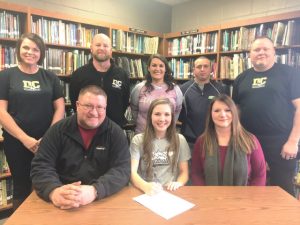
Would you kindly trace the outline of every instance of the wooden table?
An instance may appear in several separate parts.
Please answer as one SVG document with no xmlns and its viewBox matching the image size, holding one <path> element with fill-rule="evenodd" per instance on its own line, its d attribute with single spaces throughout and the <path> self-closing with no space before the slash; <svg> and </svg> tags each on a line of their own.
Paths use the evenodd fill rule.
<svg viewBox="0 0 300 225">
<path fill-rule="evenodd" d="M 158 225 L 162 224 L 191 225 L 195 224 L 216 225 L 300 225 L 300 202 L 288 194 L 278 187 L 207 187 L 185 186 L 173 193 L 197 205 L 195 207 L 169 220 L 167 220 L 155 214 L 146 208 L 132 200 L 132 198 L 141 194 L 141 192 L 133 187 L 126 187 L 120 192 L 110 197 L 90 204 L 79 209 L 65 210 L 61 210 L 46 202 L 37 197 L 36 193 L 32 193 L 29 197 L 13 215 L 6 221 L 5 225 L 97 225 L 101 224 L 110 225 L 131 225 L 136 224 L 140 225 L 153 224 Z"/>
</svg>

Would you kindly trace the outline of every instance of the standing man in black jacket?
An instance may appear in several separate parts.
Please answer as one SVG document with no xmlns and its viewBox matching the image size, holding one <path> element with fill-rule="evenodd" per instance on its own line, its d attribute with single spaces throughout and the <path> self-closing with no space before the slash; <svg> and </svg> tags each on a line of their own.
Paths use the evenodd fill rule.
<svg viewBox="0 0 300 225">
<path fill-rule="evenodd" d="M 91 52 L 92 58 L 89 63 L 79 68 L 72 73 L 70 84 L 70 97 L 73 109 L 76 110 L 76 102 L 78 98 L 79 91 L 84 87 L 88 85 L 96 85 L 102 88 L 106 92 L 108 105 L 107 106 L 107 116 L 112 120 L 122 127 L 122 126 L 126 124 L 126 120 L 124 114 L 129 104 L 129 97 L 130 93 L 129 84 L 129 75 L 122 68 L 117 66 L 111 58 L 112 54 L 111 39 L 106 35 L 102 33 L 94 35 L 91 45 Z"/>
<path fill-rule="evenodd" d="M 212 66 L 211 62 L 208 58 L 204 57 L 200 57 L 195 60 L 194 65 L 193 74 L 195 78 L 185 83 L 180 87 L 184 97 L 183 100 L 183 104 L 181 112 L 179 119 L 182 123 L 181 133 L 185 136 L 192 152 L 195 141 L 199 135 L 203 133 L 205 125 L 205 120 L 209 104 L 214 97 L 218 95 L 226 92 L 226 88 L 222 84 L 210 79 L 210 77 L 212 70 Z"/>
<path fill-rule="evenodd" d="M 121 190 L 129 182 L 130 174 L 130 154 L 127 140 L 121 128 L 115 123 L 106 117 L 107 96 L 103 90 L 97 86 L 92 85 L 84 88 L 80 91 L 78 100 L 76 103 L 77 109 L 77 113 L 69 117 L 62 120 L 54 125 L 47 131 L 42 140 L 38 150 L 32 162 L 31 175 L 33 185 L 38 195 L 46 201 L 50 201 L 56 206 L 62 209 L 76 208 L 88 204 L 97 199 L 101 199 Z"/>
</svg>

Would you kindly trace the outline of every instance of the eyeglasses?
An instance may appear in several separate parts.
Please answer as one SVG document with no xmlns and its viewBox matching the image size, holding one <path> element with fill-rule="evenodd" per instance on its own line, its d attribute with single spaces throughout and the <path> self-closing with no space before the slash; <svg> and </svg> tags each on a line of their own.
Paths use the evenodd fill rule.
<svg viewBox="0 0 300 225">
<path fill-rule="evenodd" d="M 106 107 L 100 106 L 94 106 L 90 104 L 82 104 L 79 102 L 77 103 L 81 106 L 82 106 L 83 109 L 88 111 L 92 111 L 92 110 L 96 109 L 97 112 L 104 112 L 106 109 Z"/>
</svg>

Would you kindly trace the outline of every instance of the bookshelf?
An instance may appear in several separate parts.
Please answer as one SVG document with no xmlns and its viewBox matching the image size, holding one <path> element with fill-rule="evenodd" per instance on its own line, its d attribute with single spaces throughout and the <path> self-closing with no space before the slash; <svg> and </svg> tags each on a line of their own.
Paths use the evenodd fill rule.
<svg viewBox="0 0 300 225">
<path fill-rule="evenodd" d="M 147 72 L 147 63 L 148 57 L 152 54 L 161 53 L 163 45 L 162 46 L 163 34 L 156 32 L 148 31 L 131 27 L 113 24 L 111 27 L 111 32 L 110 36 L 112 41 L 113 57 L 118 65 L 122 67 L 127 71 L 130 76 L 131 82 L 135 83 L 141 80 L 143 80 Z"/>
<path fill-rule="evenodd" d="M 238 74 L 251 67 L 251 63 L 249 57 L 249 49 L 251 44 L 255 37 L 263 35 L 267 36 L 273 40 L 275 48 L 276 48 L 277 62 L 287 64 L 296 67 L 300 67 L 300 38 L 298 34 L 300 31 L 300 11 L 293 12 L 285 13 L 275 15 L 262 17 L 254 19 L 236 21 L 221 25 L 221 35 L 219 52 L 220 56 L 219 69 L 220 67 L 219 79 L 227 79 L 234 80 Z"/>
<path fill-rule="evenodd" d="M 9 3 L 1 3 L 0 10 L 1 15 L 12 15 L 17 25 L 16 31 L 12 32 L 6 31 L 10 26 L 1 24 L 1 31 L 5 29 L 4 35 L 0 36 L 0 52 L 5 57 L 0 57 L 0 70 L 1 70 L 17 65 L 15 54 L 15 44 L 20 35 L 25 32 L 31 32 L 39 34 L 44 40 L 46 47 L 46 54 L 43 67 L 57 74 L 64 89 L 66 106 L 70 106 L 68 95 L 70 76 L 74 70 L 87 63 L 90 58 L 90 44 L 93 36 L 97 33 L 104 33 L 112 38 L 113 57 L 118 65 L 124 68 L 130 75 L 131 82 L 134 84 L 144 79 L 147 69 L 147 60 L 150 54 L 159 52 L 162 53 L 162 46 L 163 34 L 115 24 L 105 22 L 91 19 L 81 18 L 76 16 L 70 15 Z M 11 34 L 19 34 L 12 37 L 8 35 Z"/>
<path fill-rule="evenodd" d="M 300 67 L 300 36 L 295 34 L 300 33 L 300 11 L 294 11 L 275 15 L 262 17 L 251 19 L 245 19 L 236 21 L 228 22 L 214 26 L 202 27 L 187 31 L 170 33 L 164 34 L 164 46 L 163 50 L 164 54 L 169 60 L 174 72 L 175 78 L 180 78 L 184 80 L 188 79 L 192 74 L 192 66 L 195 59 L 200 56 L 206 56 L 214 62 L 213 73 L 212 78 L 221 80 L 227 83 L 231 83 L 239 73 L 252 66 L 249 57 L 249 51 L 250 45 L 254 38 L 259 35 L 269 35 L 275 43 L 277 58 L 277 62 L 288 64 L 295 67 Z M 203 42 L 205 39 L 205 45 Z"/>
<path fill-rule="evenodd" d="M 199 28 L 187 31 L 177 32 L 164 34 L 164 49 L 163 47 L 164 55 L 168 58 L 171 67 L 174 74 L 174 78 L 180 82 L 182 82 L 190 79 L 192 75 L 193 65 L 195 59 L 201 56 L 206 56 L 212 61 L 215 66 L 218 61 L 218 50 L 220 31 L 219 25 L 215 25 L 217 26 L 212 26 Z M 216 73 L 217 67 L 213 66 L 214 70 L 213 78 Z"/>
<path fill-rule="evenodd" d="M 27 21 L 27 7 L 5 3 L 1 3 L 0 10 L 0 70 L 2 70 L 16 65 L 16 58 L 14 53 L 15 49 L 16 42 L 22 33 L 26 31 Z"/>
</svg>

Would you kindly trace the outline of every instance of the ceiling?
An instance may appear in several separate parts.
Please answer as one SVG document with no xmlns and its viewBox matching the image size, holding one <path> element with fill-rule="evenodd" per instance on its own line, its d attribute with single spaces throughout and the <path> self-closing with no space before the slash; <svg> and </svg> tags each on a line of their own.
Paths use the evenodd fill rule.
<svg viewBox="0 0 300 225">
<path fill-rule="evenodd" d="M 179 4 L 190 1 L 192 0 L 153 0 L 155 1 L 169 5 L 173 6 Z"/>
</svg>

